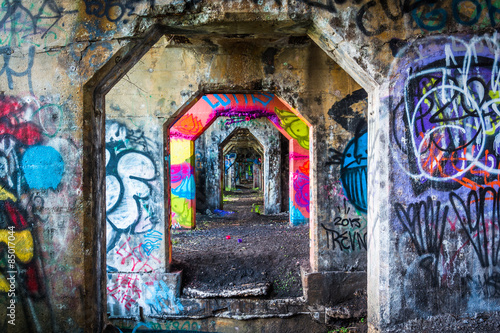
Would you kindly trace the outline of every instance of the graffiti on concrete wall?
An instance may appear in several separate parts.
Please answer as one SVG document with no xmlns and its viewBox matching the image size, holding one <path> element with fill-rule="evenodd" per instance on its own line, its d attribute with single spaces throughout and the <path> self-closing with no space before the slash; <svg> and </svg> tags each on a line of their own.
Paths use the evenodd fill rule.
<svg viewBox="0 0 500 333">
<path fill-rule="evenodd" d="M 127 0 L 123 1 L 109 0 L 85 0 L 85 10 L 86 14 L 93 16 L 97 18 L 104 18 L 111 22 L 117 22 L 123 20 L 123 23 L 127 23 L 128 19 L 127 18 L 135 14 L 136 8 L 139 4 L 148 2 L 149 6 L 151 7 L 155 5 L 155 0 Z"/>
<path fill-rule="evenodd" d="M 342 155 L 340 172 L 342 185 L 345 194 L 351 204 L 361 212 L 366 213 L 367 211 L 367 132 L 366 129 L 357 132 L 354 137 L 347 145 Z"/>
<path fill-rule="evenodd" d="M 326 236 L 326 247 L 333 251 L 341 251 L 347 253 L 352 253 L 356 251 L 366 251 L 367 247 L 366 239 L 367 235 L 366 220 L 367 206 L 367 142 L 368 138 L 366 122 L 367 94 L 362 88 L 348 95 L 333 105 L 328 112 L 329 116 L 338 124 L 352 135 L 352 139 L 346 143 L 341 152 L 331 147 L 328 152 L 328 165 L 336 167 L 331 170 L 333 177 L 340 180 L 326 188 L 335 208 L 332 212 L 332 221 L 321 224 Z"/>
<path fill-rule="evenodd" d="M 152 313 L 162 314 L 169 313 L 180 313 L 184 308 L 182 304 L 179 299 L 178 295 L 176 295 L 175 290 L 168 286 L 166 282 L 161 280 L 157 281 L 145 282 L 143 286 L 144 288 L 144 302 L 149 308 L 149 312 Z"/>
<path fill-rule="evenodd" d="M 500 232 L 498 232 L 500 224 L 498 213 L 498 189 L 491 187 L 484 187 L 476 191 L 471 190 L 464 199 L 452 191 L 449 196 L 451 204 L 461 226 L 467 237 L 468 242 L 472 247 L 481 266 L 485 268 L 498 266 L 499 262 L 498 259 L 500 248 Z"/>
<path fill-rule="evenodd" d="M 341 251 L 347 253 L 351 253 L 355 251 L 367 251 L 367 243 L 366 218 L 354 210 L 352 210 L 347 201 L 347 197 L 343 199 L 343 207 L 339 206 L 336 207 L 336 215 L 331 224 L 322 223 L 321 226 L 326 233 L 327 243 L 326 247 L 334 251 Z"/>
<path fill-rule="evenodd" d="M 410 237 L 415 250 L 420 257 L 426 264 L 421 266 L 427 270 L 429 278 L 433 285 L 437 285 L 439 280 L 437 272 L 440 252 L 444 237 L 444 232 L 447 222 L 449 206 L 445 205 L 441 206 L 441 201 L 434 201 L 431 197 L 427 197 L 427 200 L 409 204 L 406 208 L 397 202 L 394 206 L 398 219 Z"/>
<path fill-rule="evenodd" d="M 134 316 L 140 314 L 140 308 L 142 308 L 145 315 L 177 314 L 183 311 L 184 307 L 180 300 L 180 287 L 174 280 L 170 281 L 166 275 L 157 273 L 144 274 L 130 273 L 108 273 L 107 292 L 108 308 L 112 316 Z"/>
<path fill-rule="evenodd" d="M 328 112 L 329 116 L 339 124 L 347 131 L 352 133 L 353 137 L 347 144 L 341 152 L 333 148 L 329 148 L 329 165 L 336 165 L 340 166 L 340 179 L 344 195 L 348 200 L 359 212 L 367 213 L 367 142 L 368 137 L 366 120 L 367 100 L 367 94 L 364 89 L 359 89 L 348 95 L 333 105 Z"/>
<path fill-rule="evenodd" d="M 293 138 L 298 141 L 301 147 L 308 150 L 309 148 L 309 128 L 305 122 L 292 112 L 285 110 L 280 110 L 279 108 L 275 108 L 276 115 L 279 117 L 281 127 Z"/>
<path fill-rule="evenodd" d="M 161 263 L 160 252 L 163 237 L 163 233 L 160 225 L 161 217 L 161 203 L 159 197 L 159 184 L 156 166 L 154 162 L 154 142 L 148 139 L 141 130 L 133 130 L 119 122 L 110 120 L 106 124 L 106 210 L 107 232 L 107 265 L 108 271 L 129 271 L 134 272 L 155 270 Z"/>
<path fill-rule="evenodd" d="M 224 128 L 228 128 L 234 126 L 240 127 L 243 123 L 250 123 L 257 126 L 262 125 L 258 122 L 254 122 L 253 120 L 261 118 L 265 118 L 272 119 L 273 124 L 277 122 L 276 113 L 265 110 L 259 109 L 254 110 L 245 110 L 241 111 L 229 110 L 222 110 L 218 112 L 219 117 L 225 117 L 221 119 L 221 123 L 223 123 Z"/>
<path fill-rule="evenodd" d="M 202 333 L 202 323 L 198 321 L 192 320 L 167 320 L 160 323 L 154 322 L 148 322 L 126 323 L 117 325 L 121 332 L 125 333 L 130 332 L 132 333 L 145 331 L 158 332 L 170 332 L 177 331 L 198 332 Z M 214 321 L 209 325 L 205 324 L 204 326 L 209 326 L 212 328 L 216 325 Z"/>
<path fill-rule="evenodd" d="M 138 276 L 134 274 L 120 273 L 119 272 L 113 282 L 108 281 L 107 291 L 108 297 L 108 304 L 112 304 L 115 302 L 122 304 L 126 310 L 130 310 L 141 296 L 142 292 L 141 288 L 142 286 Z M 110 297 L 114 299 L 113 301 L 109 301 Z"/>
<path fill-rule="evenodd" d="M 32 332 L 55 327 L 54 318 L 49 310 L 49 323 L 41 323 L 34 305 L 41 301 L 44 307 L 51 309 L 52 305 L 50 294 L 45 278 L 54 268 L 51 261 L 41 260 L 46 251 L 39 246 L 41 239 L 47 239 L 46 231 L 41 229 L 43 224 L 49 223 L 44 214 L 45 207 L 44 198 L 53 197 L 61 198 L 65 194 L 63 178 L 67 171 L 67 165 L 60 150 L 66 150 L 66 141 L 59 137 L 62 119 L 62 108 L 59 104 L 49 103 L 50 99 L 45 97 L 45 103 L 30 95 L 23 97 L 0 95 L 0 245 L 0 255 L 2 259 L 0 265 L 0 291 L 24 309 L 25 320 Z M 54 239 L 47 240 L 55 243 Z"/>
<path fill-rule="evenodd" d="M 488 173 L 489 177 L 499 174 L 496 162 L 499 147 L 495 132 L 495 125 L 499 117 L 497 106 L 499 102 L 496 79 L 496 65 L 493 59 L 472 54 L 435 61 L 408 79 L 404 103 L 406 112 L 405 123 L 407 134 L 400 139 L 405 148 L 412 167 L 410 171 L 413 177 L 421 178 L 422 188 L 432 183 L 440 182 L 449 189 L 457 188 L 462 185 L 473 186 Z M 446 61 L 454 60 L 458 65 L 447 65 Z"/>
<path fill-rule="evenodd" d="M 366 119 L 367 101 L 368 95 L 364 89 L 360 89 L 355 91 L 338 101 L 334 103 L 328 111 L 328 115 L 333 119 L 347 131 L 351 132 L 353 128 L 358 128 L 360 123 L 360 119 Z"/>
<path fill-rule="evenodd" d="M 324 1 L 300 0 L 306 5 L 329 13 L 334 16 L 340 15 L 347 6 L 354 6 L 356 11 L 355 22 L 359 30 L 366 36 L 378 36 L 390 30 L 394 23 L 406 20 L 412 21 L 414 25 L 426 32 L 439 31 L 446 27 L 450 22 L 467 27 L 472 26 L 493 27 L 497 24 L 500 7 L 497 1 L 491 0 L 477 0 L 471 1 L 465 0 L 443 1 L 425 0 L 419 1 L 405 0 L 401 1 L 373 0 L 350 2 L 335 0 Z"/>
<path fill-rule="evenodd" d="M 302 165 L 298 166 L 298 169 L 293 172 L 292 176 L 292 180 L 293 192 L 294 196 L 289 198 L 290 204 L 290 214 L 293 216 L 292 221 L 294 225 L 302 224 L 307 222 L 307 217 L 310 212 L 310 189 L 309 184 L 310 180 L 309 175 L 309 158 L 302 158 L 306 160 Z M 293 166 L 296 164 L 294 159 L 289 164 Z"/>
<path fill-rule="evenodd" d="M 224 187 L 226 191 L 236 190 L 236 184 L 237 174 L 236 169 L 237 165 L 236 161 L 237 155 L 236 153 L 230 153 L 225 155 L 224 160 Z"/>
<path fill-rule="evenodd" d="M 293 140 L 290 147 L 289 160 L 290 179 L 291 189 L 289 196 L 289 203 L 291 220 L 293 225 L 308 224 L 310 211 L 309 162 L 309 126 L 294 113 L 285 109 L 275 108 L 275 112 L 279 120 L 279 125 Z"/>
<path fill-rule="evenodd" d="M 400 249 L 410 244 L 412 251 L 402 253 L 405 293 L 407 301 L 419 316 L 433 314 L 444 299 L 453 304 L 452 297 L 465 298 L 471 308 L 500 308 L 497 289 L 498 273 L 498 259 L 500 238 L 498 214 L 499 167 L 500 157 L 498 131 L 500 95 L 498 63 L 499 42 L 497 34 L 492 36 L 476 37 L 466 40 L 453 37 L 430 39 L 422 42 L 427 50 L 407 64 L 397 68 L 400 73 L 405 73 L 404 78 L 400 78 L 391 91 L 390 102 L 393 113 L 392 134 L 397 149 L 393 151 L 395 167 L 401 172 L 394 190 L 402 201 L 393 204 L 396 219 L 393 226 L 402 236 L 398 241 Z M 444 295 L 437 290 L 461 290 Z M 422 287 L 431 292 L 421 294 Z M 406 53 L 411 54 L 411 47 Z"/>
<path fill-rule="evenodd" d="M 171 198 L 171 223 L 174 228 L 189 227 L 192 225 L 196 207 L 196 190 L 195 177 L 194 141 L 178 137 L 170 141 L 170 148 L 171 154 L 170 158 Z M 193 125 L 196 127 L 186 127 L 186 122 L 183 121 L 179 123 L 178 134 L 192 136 L 199 132 L 200 135 L 204 127 L 197 125 Z M 189 120 L 197 117 L 188 117 Z"/>
<path fill-rule="evenodd" d="M 64 15 L 75 14 L 77 11 L 66 11 L 54 0 L 46 0 L 35 3 L 28 1 L 22 1 L 4 0 L 0 2 L 0 59 L 2 59 L 2 64 L 0 68 L 0 76 L 6 80 L 8 88 L 13 90 L 16 82 L 26 82 L 30 92 L 33 94 L 33 88 L 32 73 L 37 47 L 42 46 L 46 47 L 56 40 L 67 40 L 67 34 L 61 21 Z M 26 48 L 22 62 L 18 57 L 12 58 L 14 50 L 22 47 Z M 34 36 L 42 41 L 41 46 L 33 41 Z M 26 79 L 26 81 L 20 81 L 21 78 Z"/>
</svg>

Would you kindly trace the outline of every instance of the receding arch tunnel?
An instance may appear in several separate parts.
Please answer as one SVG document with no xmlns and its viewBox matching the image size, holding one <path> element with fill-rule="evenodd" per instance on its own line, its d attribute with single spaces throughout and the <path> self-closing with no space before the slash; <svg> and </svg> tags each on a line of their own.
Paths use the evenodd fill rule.
<svg viewBox="0 0 500 333">
<path fill-rule="evenodd" d="M 239 123 L 247 122 L 262 118 L 269 120 L 290 142 L 290 152 L 289 156 L 291 167 L 290 197 L 292 201 L 291 206 L 290 223 L 294 225 L 308 223 L 310 210 L 309 189 L 309 127 L 306 122 L 294 113 L 295 111 L 274 95 L 269 93 L 255 93 L 251 94 L 218 94 L 204 95 L 192 105 L 183 110 L 179 119 L 169 128 L 169 140 L 171 156 L 170 161 L 172 188 L 171 196 L 172 224 L 174 228 L 185 227 L 191 228 L 195 226 L 195 215 L 196 211 L 194 165 L 194 141 L 221 116 L 226 118 L 224 126 Z M 269 175 L 271 159 L 275 159 L 273 165 L 280 164 L 279 146 L 280 142 L 277 137 L 274 143 L 270 143 L 265 157 L 266 165 L 264 169 L 264 177 L 272 179 L 278 175 Z M 280 212 L 280 191 L 266 187 L 265 191 L 266 201 L 266 212 Z M 275 154 L 269 154 L 272 145 L 277 149 Z"/>
<path fill-rule="evenodd" d="M 231 84 L 219 86 L 210 93 L 209 84 L 197 93 L 192 89 L 190 97 L 178 86 L 168 85 L 169 89 L 163 89 L 162 77 L 190 85 L 188 78 L 199 74 L 187 65 L 200 56 L 213 56 L 216 60 L 229 56 L 232 60 L 236 53 L 224 54 L 231 43 L 231 38 L 213 39 L 221 47 L 216 51 L 207 47 L 206 40 L 190 36 L 193 46 L 176 44 L 163 37 L 128 74 L 127 78 L 140 78 L 139 73 L 146 71 L 159 83 L 147 97 L 142 90 L 122 98 L 129 82 L 122 79 L 106 96 L 106 113 L 109 123 L 118 122 L 123 128 L 124 148 L 151 156 L 156 171 L 154 177 L 133 179 L 147 185 L 148 190 L 136 196 L 134 200 L 143 221 L 126 230 L 120 230 L 115 244 L 108 249 L 108 265 L 118 270 L 108 270 L 108 292 L 120 284 L 121 270 L 129 273 L 135 283 L 146 285 L 145 290 L 149 296 L 156 290 L 165 289 L 158 279 L 173 277 L 169 287 L 181 291 L 179 274 L 169 269 L 172 261 L 170 220 L 176 225 L 191 228 L 195 227 L 196 207 L 196 141 L 205 135 L 205 144 L 213 142 L 208 137 L 212 126 L 241 126 L 246 123 L 264 123 L 278 134 L 263 137 L 249 129 L 263 146 L 262 173 L 264 177 L 279 165 L 270 160 L 269 155 L 290 162 L 286 177 L 277 175 L 271 178 L 291 190 L 287 196 L 279 191 L 265 191 L 267 181 L 263 181 L 264 195 L 277 204 L 264 204 L 264 210 L 287 210 L 278 198 L 289 197 L 290 220 L 298 226 L 308 222 L 309 236 L 303 251 L 311 253 L 302 271 L 293 269 L 294 279 L 312 287 L 308 282 L 326 278 L 333 285 L 346 274 L 345 269 L 350 266 L 348 277 L 355 280 L 336 299 L 326 295 L 319 302 L 339 301 L 354 295 L 355 290 L 365 288 L 366 249 L 355 247 L 348 249 L 333 247 L 328 228 L 337 231 L 327 224 L 330 216 L 336 215 L 338 201 L 335 195 L 342 187 L 334 157 L 330 155 L 329 144 L 341 152 L 353 137 L 358 119 L 332 120 L 338 116 L 328 104 L 334 103 L 337 95 L 345 97 L 354 114 L 363 117 L 368 104 L 362 101 L 350 101 L 349 93 L 362 89 L 310 40 L 300 38 L 300 43 L 288 43 L 288 37 L 271 40 L 257 38 L 250 43 L 263 53 L 272 45 L 280 50 L 277 56 L 292 62 L 291 53 L 296 52 L 307 59 L 307 67 L 294 62 L 304 86 L 294 86 L 295 82 L 290 74 L 296 67 L 287 65 L 277 71 L 288 75 L 285 81 L 291 88 L 286 91 L 257 90 L 249 81 L 235 91 Z M 176 306 L 168 307 L 148 306 L 149 298 L 125 304 L 115 298 L 116 292 L 107 295 L 112 318 L 147 309 L 146 315 L 184 313 L 188 315 L 193 308 L 186 309 L 182 294 L 171 299 Z M 330 85 L 340 93 L 314 96 L 314 91 L 319 88 L 313 78 L 320 73 L 328 73 Z M 273 146 L 286 147 L 278 154 L 266 155 L 266 140 L 271 141 Z M 221 182 L 219 177 L 215 177 L 218 188 L 209 199 L 220 202 Z M 329 134 L 336 121 L 343 124 L 336 137 Z M 365 234 L 366 220 L 361 217 L 357 233 Z M 182 55 L 181 70 L 169 67 Z M 219 157 L 219 145 L 224 139 L 218 138 L 212 152 Z M 343 214 L 356 214 L 348 201 Z M 160 65 L 153 60 L 161 56 L 165 61 Z M 303 291 L 307 298 L 312 289 L 308 288 Z M 199 114 L 192 112 L 198 108 L 204 111 Z M 298 97 L 307 96 L 307 104 Z M 158 275 L 163 266 L 167 272 Z M 162 254 L 161 250 L 164 245 L 166 251 Z"/>
</svg>

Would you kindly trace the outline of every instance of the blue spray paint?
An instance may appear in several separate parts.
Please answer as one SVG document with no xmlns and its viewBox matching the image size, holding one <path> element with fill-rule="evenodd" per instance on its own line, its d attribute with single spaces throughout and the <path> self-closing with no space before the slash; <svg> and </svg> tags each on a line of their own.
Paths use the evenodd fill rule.
<svg viewBox="0 0 500 333">
<path fill-rule="evenodd" d="M 307 224 L 310 220 L 304 216 L 300 211 L 299 209 L 294 206 L 293 201 L 294 200 L 290 200 L 289 203 L 290 210 L 291 220 L 292 225 L 296 226 L 304 224 Z"/>
<path fill-rule="evenodd" d="M 355 138 L 349 142 L 344 151 L 341 165 L 341 180 L 344 192 L 350 203 L 354 205 L 356 209 L 362 212 L 367 212 L 367 134 L 366 129 L 356 134 Z"/>
<path fill-rule="evenodd" d="M 176 188 L 172 188 L 172 193 L 177 196 L 191 200 L 195 199 L 195 191 L 196 187 L 193 174 L 187 178 L 184 178 L 181 183 L 181 185 Z"/>
<path fill-rule="evenodd" d="M 51 188 L 56 189 L 62 178 L 64 171 L 64 162 L 59 152 L 53 148 L 48 146 L 34 146 L 27 149 L 22 158 L 22 167 L 24 175 L 29 187 L 33 189 L 46 189 Z"/>
</svg>

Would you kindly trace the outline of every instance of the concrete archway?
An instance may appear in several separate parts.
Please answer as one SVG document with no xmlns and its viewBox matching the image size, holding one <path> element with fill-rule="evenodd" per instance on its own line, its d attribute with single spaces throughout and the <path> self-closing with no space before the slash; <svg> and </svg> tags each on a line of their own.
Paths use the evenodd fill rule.
<svg viewBox="0 0 500 333">
<path fill-rule="evenodd" d="M 126 52 L 133 48 L 133 44 L 121 54 L 124 58 L 112 59 L 115 63 L 110 63 L 100 75 L 96 76 L 96 80 L 88 85 L 87 96 L 87 105 L 91 111 L 87 114 L 87 118 L 93 120 L 88 124 L 93 129 L 87 133 L 94 136 L 99 143 L 93 146 L 93 150 L 88 150 L 89 154 L 94 152 L 98 159 L 97 165 L 102 168 L 105 153 L 96 153 L 103 149 L 104 127 L 104 111 L 105 107 L 104 96 L 137 61 L 158 38 L 164 33 L 159 30 L 152 30 L 155 37 L 137 46 L 137 48 L 129 53 Z M 328 270 L 333 267 L 324 259 L 331 255 L 324 247 L 326 240 L 321 238 L 318 221 L 325 218 L 325 201 L 322 197 L 322 204 L 317 207 L 312 207 L 311 214 L 311 265 L 314 272 Z M 325 157 L 320 155 L 325 151 L 321 145 L 314 143 L 311 148 L 311 163 L 310 178 L 314 188 L 310 195 L 312 200 L 319 198 L 318 193 L 324 187 L 325 179 L 318 176 L 318 172 L 323 172 L 317 167 L 322 168 L 325 162 Z M 326 129 L 321 128 L 321 117 L 308 115 L 304 116 L 310 124 L 320 124 L 320 127 L 311 133 L 312 141 L 322 142 L 318 138 L 325 138 Z M 94 211 L 98 221 L 104 222 L 105 202 L 94 194 L 89 194 L 95 204 Z M 86 176 L 93 179 L 90 183 L 101 189 L 101 194 L 104 187 L 105 173 L 96 171 L 95 175 L 91 173 Z M 95 228 L 96 235 L 101 235 L 101 247 L 96 249 L 97 257 L 104 258 L 104 244 L 102 240 L 105 232 L 102 225 Z M 178 119 L 179 111 L 171 113 L 165 126 L 169 126 Z M 170 178 L 168 171 L 165 175 L 165 191 L 169 192 Z M 220 91 L 221 86 L 211 89 L 209 83 L 201 88 L 201 90 L 210 91 Z M 251 91 L 251 84 L 247 84 L 243 90 Z M 227 84 L 225 91 L 232 91 L 231 86 Z M 117 63 L 121 64 L 118 69 L 111 68 Z M 94 219 L 89 216 L 88 223 L 93 223 Z M 99 295 L 105 295 L 104 291 L 101 287 Z M 165 156 L 170 156 L 167 146 Z M 293 104 L 297 106 L 297 101 L 293 98 Z M 336 262 L 344 260 L 341 256 Z M 101 266 L 101 273 L 106 272 Z M 189 105 L 194 101 L 185 103 Z M 293 96 L 288 93 L 288 97 Z M 164 134 L 168 134 L 165 130 Z"/>
<path fill-rule="evenodd" d="M 267 93 L 255 93 L 253 94 L 210 94 L 204 95 L 194 103 L 183 110 L 177 120 L 168 129 L 169 135 L 166 145 L 170 145 L 171 195 L 171 225 L 175 228 L 184 227 L 193 228 L 195 224 L 195 206 L 196 202 L 194 172 L 194 142 L 218 117 L 225 117 L 229 123 L 247 122 L 254 119 L 267 118 L 290 142 L 290 195 L 291 205 L 290 224 L 295 225 L 308 223 L 310 207 L 309 194 L 309 126 L 298 113 L 275 95 Z M 279 190 L 271 193 L 268 186 L 264 197 L 268 204 L 265 212 L 279 212 L 280 208 L 279 197 Z M 263 173 L 269 175 L 271 170 L 269 166 Z M 264 160 L 271 160 L 269 153 Z M 275 146 L 279 146 L 279 141 L 275 140 Z M 273 157 L 279 159 L 279 153 Z"/>
</svg>

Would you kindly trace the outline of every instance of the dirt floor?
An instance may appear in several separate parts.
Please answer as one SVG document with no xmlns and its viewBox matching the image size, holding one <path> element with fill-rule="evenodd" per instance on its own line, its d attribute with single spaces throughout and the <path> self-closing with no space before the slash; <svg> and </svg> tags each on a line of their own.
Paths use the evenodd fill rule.
<svg viewBox="0 0 500 333">
<path fill-rule="evenodd" d="M 174 269 L 183 269 L 183 288 L 193 288 L 204 291 L 234 290 L 257 283 L 267 283 L 270 287 L 267 297 L 275 298 L 298 297 L 303 295 L 300 276 L 300 265 L 308 265 L 309 247 L 309 226 L 290 227 L 287 214 L 273 215 L 268 216 L 257 213 L 264 208 L 262 193 L 240 185 L 236 191 L 224 192 L 223 212 L 212 214 L 196 214 L 197 226 L 195 230 L 173 230 L 172 233 Z"/>
</svg>

